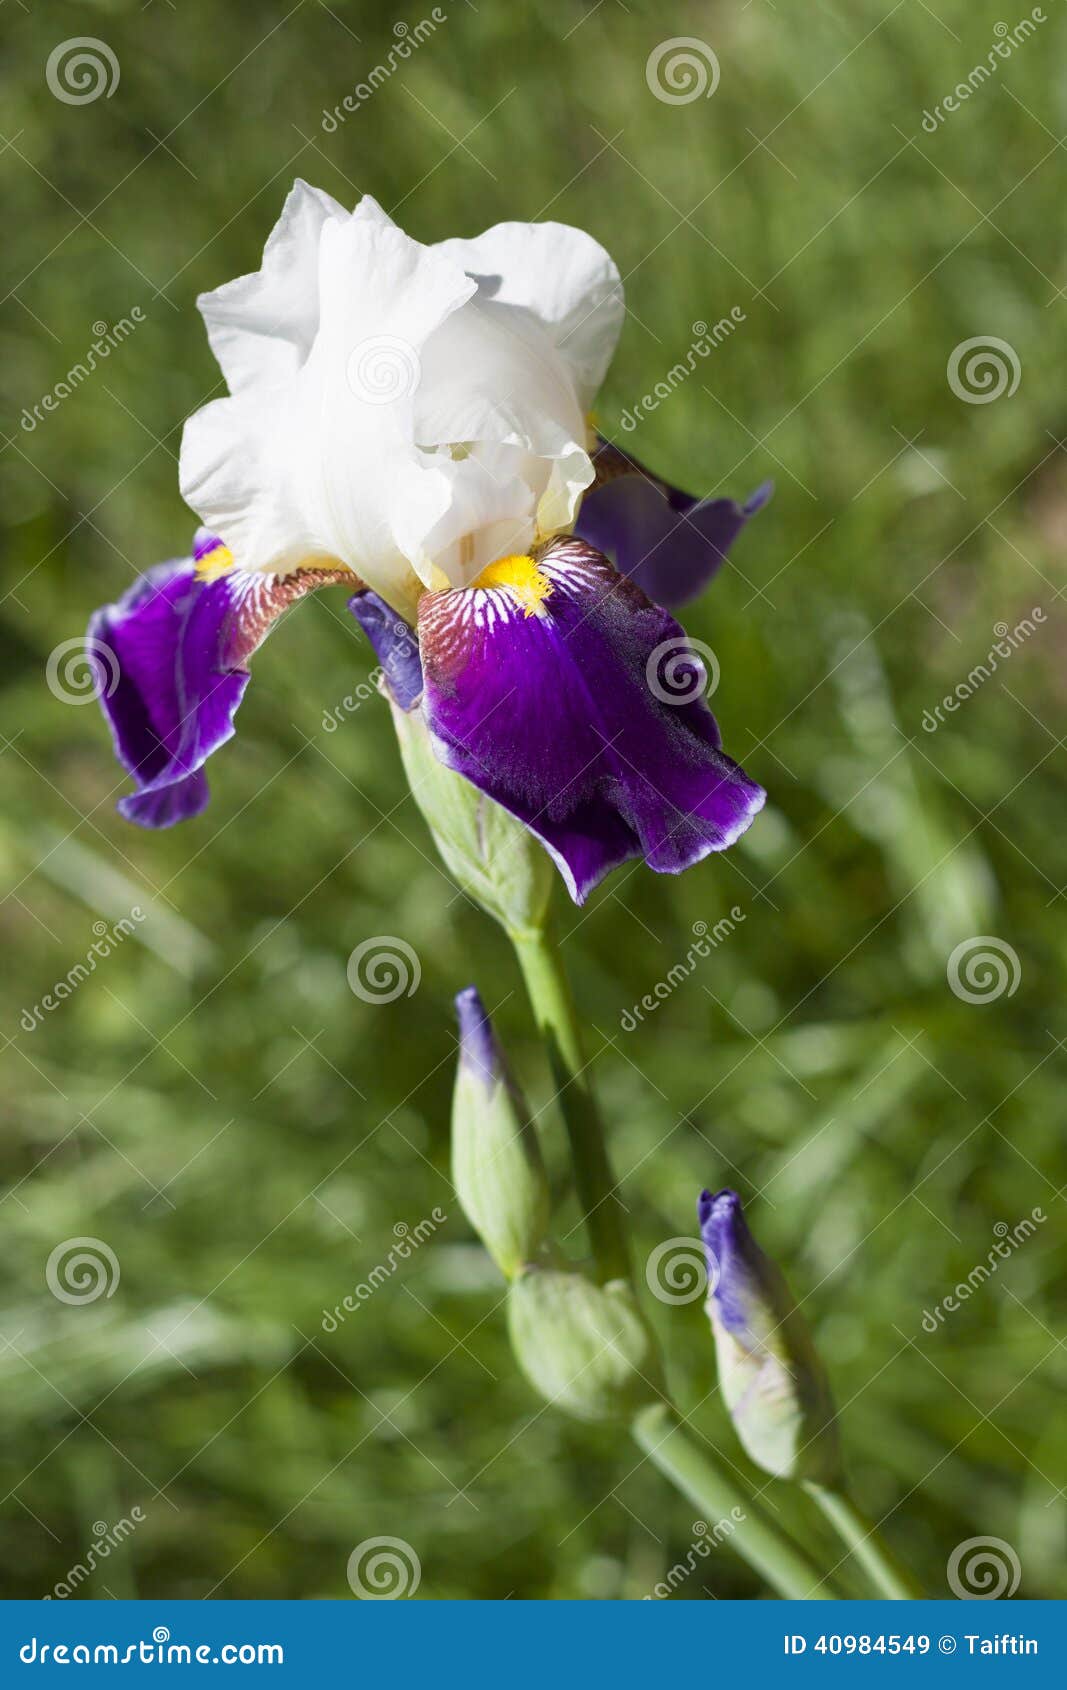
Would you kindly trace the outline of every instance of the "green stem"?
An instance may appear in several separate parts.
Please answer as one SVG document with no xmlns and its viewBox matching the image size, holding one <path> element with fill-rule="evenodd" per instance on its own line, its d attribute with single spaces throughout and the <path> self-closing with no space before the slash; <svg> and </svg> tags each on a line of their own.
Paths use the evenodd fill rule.
<svg viewBox="0 0 1067 1690">
<path fill-rule="evenodd" d="M 613 1279 L 629 1277 L 629 1259 L 623 1209 L 617 1196 L 603 1125 L 586 1072 L 573 1000 L 558 951 L 553 941 L 542 930 L 508 931 L 520 965 L 539 1028 L 546 1042 L 559 1104 L 568 1135 L 575 1172 L 576 1187 L 599 1280 L 603 1283 Z"/>
<path fill-rule="evenodd" d="M 721 1521 L 735 1521 L 729 1540 L 732 1547 L 783 1597 L 794 1599 L 836 1599 L 823 1582 L 823 1576 L 806 1554 L 759 1510 L 753 1499 L 716 1466 L 687 1430 L 675 1411 L 663 1402 L 641 1410 L 633 1422 L 633 1435 L 641 1448 L 668 1479 L 704 1513 L 709 1525 Z"/>
<path fill-rule="evenodd" d="M 920 1599 L 923 1593 L 911 1574 L 899 1563 L 878 1535 L 877 1530 L 865 1517 L 847 1493 L 825 1488 L 813 1482 L 806 1482 L 805 1487 L 869 1577 L 882 1597 L 890 1599 Z"/>
<path fill-rule="evenodd" d="M 509 930 L 540 1031 L 544 1037 L 571 1149 L 577 1191 L 599 1280 L 629 1279 L 629 1255 L 624 1210 L 618 1200 L 602 1122 L 586 1072 L 575 1008 L 561 959 L 553 941 L 541 930 Z M 664 1401 L 640 1411 L 633 1423 L 633 1435 L 660 1472 L 713 1521 L 732 1520 L 731 1544 L 772 1587 L 788 1598 L 832 1597 L 815 1565 L 710 1458 L 689 1433 L 673 1408 Z"/>
</svg>

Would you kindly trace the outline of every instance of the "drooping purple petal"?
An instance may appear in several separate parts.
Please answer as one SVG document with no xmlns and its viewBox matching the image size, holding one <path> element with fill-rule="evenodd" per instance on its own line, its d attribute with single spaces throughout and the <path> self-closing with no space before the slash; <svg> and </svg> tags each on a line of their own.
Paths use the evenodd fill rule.
<svg viewBox="0 0 1067 1690">
<path fill-rule="evenodd" d="M 598 479 L 583 498 L 575 529 L 576 534 L 609 557 L 620 571 L 634 580 L 656 604 L 677 607 L 698 595 L 722 565 L 729 550 L 750 518 L 769 501 L 774 484 L 764 482 L 743 505 L 730 498 L 698 500 L 653 476 L 616 446 L 603 441 L 593 457 Z"/>
<path fill-rule="evenodd" d="M 656 872 L 676 873 L 736 840 L 762 806 L 765 795 L 721 749 L 717 725 L 702 697 L 704 674 L 679 625 L 590 547 L 575 539 L 556 540 L 537 554 L 535 579 L 511 588 L 494 565 L 494 585 L 425 594 L 419 606 L 419 630 L 426 684 L 423 706 L 440 758 L 528 825 L 553 855 L 575 901 L 581 902 L 606 872 L 626 859 L 642 856 Z M 671 670 L 671 688 L 661 681 L 665 662 Z"/>
<path fill-rule="evenodd" d="M 423 688 L 422 668 L 417 639 L 412 629 L 402 617 L 374 592 L 366 589 L 349 599 L 348 608 L 358 621 L 371 644 L 380 664 L 390 691 L 398 706 L 405 711 L 411 709 L 421 695 Z"/>
<path fill-rule="evenodd" d="M 159 565 L 140 578 L 120 600 L 94 613 L 88 628 L 89 651 L 111 654 L 101 660 L 109 681 L 99 692 L 118 758 L 135 780 L 138 791 L 119 800 L 119 811 L 129 820 L 147 827 L 166 827 L 202 812 L 210 796 L 202 764 L 234 733 L 233 720 L 249 679 L 247 662 L 284 608 L 308 591 L 333 579 L 353 579 L 347 572 L 319 569 L 283 578 L 231 570 L 213 579 L 202 579 L 192 558 Z M 220 547 L 198 538 L 202 558 Z"/>
</svg>

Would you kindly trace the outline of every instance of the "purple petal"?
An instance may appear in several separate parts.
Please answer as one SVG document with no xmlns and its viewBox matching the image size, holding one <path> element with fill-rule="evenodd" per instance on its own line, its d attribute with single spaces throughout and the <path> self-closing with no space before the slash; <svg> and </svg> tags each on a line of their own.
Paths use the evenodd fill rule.
<svg viewBox="0 0 1067 1690">
<path fill-rule="evenodd" d="M 698 500 L 652 476 L 617 447 L 603 443 L 594 456 L 599 478 L 582 502 L 574 532 L 613 560 L 621 572 L 637 582 L 656 604 L 678 606 L 698 595 L 722 565 L 728 551 L 750 518 L 768 502 L 774 485 L 767 481 L 743 505 L 730 498 Z"/>
<path fill-rule="evenodd" d="M 401 709 L 408 710 L 418 701 L 423 689 L 422 667 L 417 640 L 411 627 L 383 600 L 370 590 L 364 590 L 349 599 L 348 608 L 359 622 L 377 657 L 392 696 Z"/>
<path fill-rule="evenodd" d="M 721 750 L 717 724 L 700 695 L 702 670 L 678 624 L 590 547 L 571 539 L 554 541 L 536 560 L 544 592 L 534 601 L 504 584 L 425 594 L 419 606 L 419 629 L 426 683 L 423 706 L 440 758 L 529 826 L 553 855 L 576 902 L 581 902 L 606 872 L 628 858 L 641 857 L 657 872 L 676 873 L 736 840 L 762 806 L 765 795 Z M 672 698 L 661 680 L 664 657 L 671 658 L 672 682 L 693 680 Z"/>
<path fill-rule="evenodd" d="M 729 1332 L 742 1333 L 748 1330 L 751 1307 L 765 1290 L 764 1282 L 770 1271 L 768 1261 L 750 1232 L 744 1217 L 741 1201 L 736 1192 L 726 1189 L 713 1196 L 708 1190 L 702 1192 L 698 1201 L 698 1215 L 707 1261 L 709 1287 L 723 1325 Z"/>
<path fill-rule="evenodd" d="M 97 654 L 108 683 L 99 692 L 118 758 L 135 780 L 137 792 L 120 800 L 119 811 L 129 820 L 147 827 L 165 827 L 200 813 L 210 797 L 202 768 L 207 758 L 234 734 L 233 720 L 249 679 L 247 662 L 285 606 L 313 588 L 338 577 L 338 571 L 310 570 L 285 579 L 233 570 L 213 580 L 199 579 L 193 559 L 162 563 L 142 576 L 118 603 L 95 612 L 88 629 L 89 651 Z M 217 542 L 200 546 L 203 553 L 215 550 Z"/>
<path fill-rule="evenodd" d="M 477 988 L 472 986 L 460 992 L 454 1000 L 459 1030 L 460 1062 L 473 1070 L 489 1089 L 506 1076 L 504 1060 L 487 1012 Z"/>
</svg>

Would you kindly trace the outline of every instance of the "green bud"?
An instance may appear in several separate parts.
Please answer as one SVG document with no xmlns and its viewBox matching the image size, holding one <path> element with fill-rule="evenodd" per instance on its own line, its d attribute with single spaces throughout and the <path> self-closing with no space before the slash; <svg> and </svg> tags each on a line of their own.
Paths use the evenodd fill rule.
<svg viewBox="0 0 1067 1690">
<path fill-rule="evenodd" d="M 773 1476 L 833 1487 L 841 1482 L 841 1460 L 836 1415 L 829 1383 L 806 1322 L 776 1264 L 760 1248 L 747 1227 L 738 1195 L 728 1190 L 715 1195 L 703 1191 L 697 1207 L 708 1267 L 708 1312 L 714 1336 L 720 1386 L 739 1439 L 752 1460 Z"/>
<path fill-rule="evenodd" d="M 512 1084 L 502 1052 L 476 988 L 470 987 L 455 998 L 461 1044 L 453 1100 L 452 1139 L 452 1178 L 463 1210 L 503 1274 L 510 1279 L 534 1259 L 547 1236 L 550 1216 L 550 1193 L 538 1139 L 521 1095 Z"/>
<path fill-rule="evenodd" d="M 403 764 L 414 797 L 429 826 L 440 855 L 459 887 L 511 932 L 542 927 L 554 879 L 553 863 L 540 843 L 523 824 L 461 776 L 443 765 L 438 759 L 419 709 L 405 711 L 390 699 Z"/>
<path fill-rule="evenodd" d="M 662 1397 L 660 1364 L 655 1342 L 640 1313 L 630 1286 L 621 1279 L 600 1287 L 578 1273 L 551 1268 L 534 1268 L 520 1276 L 510 1287 L 508 1318 L 512 1348 L 527 1379 L 550 1403 L 583 1420 L 629 1420 L 639 1408 Z"/>
</svg>

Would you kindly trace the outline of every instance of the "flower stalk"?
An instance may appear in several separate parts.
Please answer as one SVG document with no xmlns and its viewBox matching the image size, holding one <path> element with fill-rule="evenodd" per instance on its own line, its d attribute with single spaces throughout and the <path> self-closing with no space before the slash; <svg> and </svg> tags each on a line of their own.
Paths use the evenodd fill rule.
<svg viewBox="0 0 1067 1690">
<path fill-rule="evenodd" d="M 816 1566 L 803 1551 L 761 1512 L 753 1499 L 713 1462 L 685 1427 L 677 1412 L 665 1402 L 640 1411 L 633 1421 L 632 1432 L 639 1446 L 670 1482 L 708 1517 L 709 1522 L 731 1517 L 739 1522 L 730 1541 L 750 1564 L 781 1596 L 792 1599 L 836 1599 Z"/>
<path fill-rule="evenodd" d="M 588 1079 L 573 999 L 556 944 L 542 927 L 509 931 L 539 1029 L 545 1041 L 559 1105 L 567 1131 L 574 1168 L 577 1195 L 586 1225 L 597 1278 L 602 1283 L 629 1277 L 629 1258 L 623 1208 L 619 1201 L 599 1110 Z"/>
<path fill-rule="evenodd" d="M 586 1220 L 597 1280 L 618 1290 L 618 1281 L 629 1281 L 629 1252 L 624 1211 L 618 1199 L 601 1117 L 589 1081 L 573 999 L 558 947 L 542 928 L 508 929 L 540 1031 L 544 1037 L 569 1140 L 578 1196 Z M 661 1391 L 658 1400 L 641 1406 L 630 1422 L 634 1439 L 661 1473 L 712 1520 L 741 1517 L 731 1541 L 742 1558 L 783 1597 L 828 1599 L 833 1596 L 815 1565 L 698 1444 Z M 558 1389 L 552 1399 L 566 1407 Z"/>
<path fill-rule="evenodd" d="M 911 1573 L 904 1568 L 878 1534 L 877 1529 L 863 1514 L 845 1490 L 827 1487 L 810 1481 L 804 1483 L 804 1487 L 833 1526 L 850 1553 L 872 1581 L 880 1597 L 887 1599 L 922 1599 L 923 1592 Z"/>
</svg>

